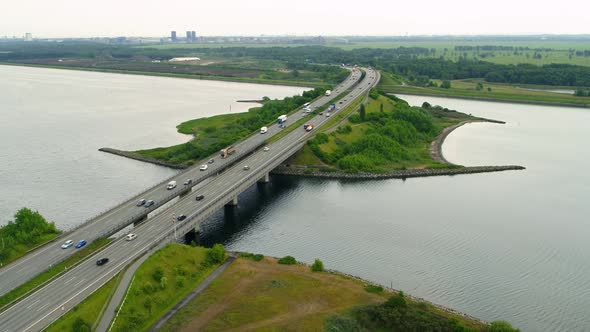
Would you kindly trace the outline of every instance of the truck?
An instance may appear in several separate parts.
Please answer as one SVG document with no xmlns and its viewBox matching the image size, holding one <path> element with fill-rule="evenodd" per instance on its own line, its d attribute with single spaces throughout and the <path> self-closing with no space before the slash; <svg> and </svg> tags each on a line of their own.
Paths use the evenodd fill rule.
<svg viewBox="0 0 590 332">
<path fill-rule="evenodd" d="M 266 126 L 262 126 L 264 127 L 261 127 L 260 132 L 260 134 L 264 134 L 267 133 L 268 129 Z"/>
<path fill-rule="evenodd" d="M 310 131 L 314 128 L 313 124 L 309 123 L 308 124 L 304 124 L 303 128 L 307 131 L 309 132 Z"/>
<path fill-rule="evenodd" d="M 278 117 L 278 123 L 281 124 L 287 121 L 287 115 L 282 115 Z"/>
<path fill-rule="evenodd" d="M 235 148 L 232 146 L 230 146 L 221 150 L 221 157 L 225 159 L 226 158 L 230 156 L 232 154 L 236 152 Z"/>
<path fill-rule="evenodd" d="M 332 90 L 326 90 L 325 92 L 325 96 L 330 96 L 332 92 L 330 91 Z"/>
<path fill-rule="evenodd" d="M 176 181 L 170 181 L 167 185 L 167 190 L 171 190 L 175 188 L 177 184 Z"/>
</svg>

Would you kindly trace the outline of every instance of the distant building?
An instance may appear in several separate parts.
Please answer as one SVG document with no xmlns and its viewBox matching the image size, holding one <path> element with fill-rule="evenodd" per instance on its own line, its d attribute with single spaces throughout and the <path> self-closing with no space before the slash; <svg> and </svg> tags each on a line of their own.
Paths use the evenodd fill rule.
<svg viewBox="0 0 590 332">
<path fill-rule="evenodd" d="M 177 38 L 176 31 L 171 31 L 171 37 L 170 37 L 172 42 L 176 42 L 177 40 Z"/>
<path fill-rule="evenodd" d="M 191 31 L 191 40 L 192 42 L 196 42 L 197 38 L 196 37 L 196 33 L 195 31 Z"/>
<path fill-rule="evenodd" d="M 25 35 L 24 40 L 25 41 L 33 41 L 33 39 L 32 34 L 27 32 Z"/>
<path fill-rule="evenodd" d="M 191 38 L 191 31 L 186 31 L 186 41 L 187 43 L 192 41 Z"/>
</svg>

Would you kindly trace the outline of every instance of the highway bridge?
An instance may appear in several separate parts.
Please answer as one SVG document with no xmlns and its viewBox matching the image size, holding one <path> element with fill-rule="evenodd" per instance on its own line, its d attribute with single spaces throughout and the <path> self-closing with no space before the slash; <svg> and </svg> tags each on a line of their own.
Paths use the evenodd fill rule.
<svg viewBox="0 0 590 332">
<path fill-rule="evenodd" d="M 209 177 L 194 169 L 189 170 L 175 177 L 181 187 L 186 178 L 197 179 L 198 184 L 191 188 L 180 188 L 174 192 L 162 191 L 165 182 L 153 188 L 141 196 L 151 200 L 158 193 L 168 200 L 178 196 L 177 201 L 161 208 L 159 213 L 139 224 L 134 231 L 138 237 L 132 241 L 126 241 L 122 238 L 116 240 L 99 252 L 27 297 L 18 302 L 0 314 L 0 331 L 37 331 L 42 329 L 79 303 L 109 280 L 131 262 L 153 248 L 167 242 L 179 241 L 180 237 L 191 230 L 198 230 L 201 223 L 225 205 L 236 201 L 239 194 L 262 179 L 268 181 L 268 173 L 300 149 L 314 133 L 306 131 L 301 127 L 293 130 L 277 141 L 268 145 L 268 151 L 258 148 L 270 137 L 258 134 L 248 138 L 254 141 L 246 143 L 253 148 L 249 151 L 244 150 L 240 156 L 233 156 L 233 163 L 213 163 L 216 167 L 209 170 Z M 362 80 L 355 85 L 360 76 L 359 71 L 355 69 L 349 78 L 333 92 L 337 94 L 350 89 L 339 106 L 342 110 L 378 83 L 380 77 L 378 72 L 371 69 L 365 69 L 366 74 Z M 145 209 L 134 205 L 138 196 L 105 214 L 105 221 L 109 215 L 119 213 L 118 210 L 127 211 L 125 215 L 131 217 L 137 214 L 136 209 Z M 324 115 L 307 116 L 308 120 L 317 128 L 330 119 Z M 296 114 L 290 115 L 287 125 L 292 125 L 303 117 L 300 109 Z M 316 100 L 311 106 L 322 106 L 333 97 Z M 109 262 L 103 266 L 97 266 L 95 261 L 103 257 L 109 257 Z M 186 219 L 180 222 L 173 222 L 173 215 L 177 216 L 182 214 L 187 215 Z M 281 130 L 277 125 L 271 125 L 268 132 L 274 134 Z M 79 229 L 89 233 L 95 223 L 91 223 Z M 28 257 L 25 266 L 33 264 L 34 257 Z M 199 201 L 194 198 L 200 194 L 205 198 Z M 117 224 L 109 226 L 114 230 L 121 227 Z M 108 233 L 108 228 L 99 229 L 103 234 Z M 15 267 L 13 273 L 25 267 Z M 123 224 L 134 222 L 131 218 Z M 59 248 L 59 243 L 54 243 L 53 247 Z M 36 264 L 48 265 L 44 261 Z M 88 240 L 92 235 L 86 233 Z M 42 249 L 47 252 L 52 249 Z M 0 275 L 3 283 L 4 276 Z"/>
<path fill-rule="evenodd" d="M 156 213 L 169 202 L 179 196 L 186 193 L 209 177 L 215 175 L 261 146 L 270 137 L 283 130 L 276 125 L 269 126 L 267 134 L 263 135 L 256 133 L 235 144 L 236 152 L 228 158 L 223 159 L 216 155 L 209 156 L 200 162 L 206 164 L 209 159 L 214 159 L 214 163 L 208 165 L 207 171 L 199 171 L 199 164 L 161 182 L 104 213 L 88 221 L 55 241 L 39 248 L 16 261 L 0 269 L 0 296 L 3 295 L 46 270 L 51 266 L 59 263 L 75 252 L 72 248 L 64 250 L 59 247 L 66 239 L 71 239 L 76 242 L 83 239 L 90 243 L 99 238 L 107 237 L 132 224 L 142 221 Z M 351 69 L 351 73 L 348 78 L 336 87 L 332 96 L 323 96 L 313 101 L 310 107 L 321 107 L 328 103 L 337 94 L 347 90 L 357 83 L 361 75 L 359 69 Z M 154 206 L 147 208 L 136 206 L 136 202 L 141 198 L 155 201 Z M 178 185 L 174 190 L 166 190 L 166 183 L 173 180 L 177 181 Z M 182 185 L 188 178 L 194 180 L 191 186 Z M 301 116 L 302 109 L 290 116 L 295 119 Z"/>
</svg>

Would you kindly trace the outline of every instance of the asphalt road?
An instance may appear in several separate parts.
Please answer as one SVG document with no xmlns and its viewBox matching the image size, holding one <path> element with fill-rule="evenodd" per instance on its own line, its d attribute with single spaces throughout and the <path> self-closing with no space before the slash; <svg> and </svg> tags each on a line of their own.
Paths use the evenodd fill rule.
<svg viewBox="0 0 590 332">
<path fill-rule="evenodd" d="M 134 241 L 127 241 L 122 237 L 98 253 L 0 314 L 0 331 L 39 331 L 79 303 L 111 278 L 137 257 L 151 248 L 166 241 L 174 241 L 172 214 L 192 216 L 206 213 L 218 201 L 228 201 L 234 185 L 247 176 L 254 174 L 259 178 L 264 175 L 260 172 L 273 160 L 285 160 L 293 150 L 313 134 L 305 131 L 302 127 L 294 130 L 281 139 L 269 145 L 269 151 L 258 150 L 228 168 L 218 175 L 213 176 L 191 193 L 186 195 L 157 215 L 144 222 L 133 231 L 138 235 Z M 378 82 L 379 74 L 368 69 L 365 79 L 347 95 L 346 100 L 340 107 L 342 109 Z M 330 119 L 324 116 L 308 116 L 316 128 Z M 109 257 L 109 262 L 102 266 L 97 266 L 95 261 L 103 257 Z M 290 118 L 286 124 L 291 125 L 302 116 Z M 206 197 L 201 201 L 196 201 L 195 197 L 202 194 Z M 249 170 L 243 170 L 245 165 L 249 166 Z M 70 247 L 68 251 L 76 250 Z"/>
<path fill-rule="evenodd" d="M 178 195 L 179 192 L 187 188 L 182 185 L 188 178 L 193 180 L 193 186 L 222 170 L 262 145 L 269 138 L 282 130 L 277 124 L 269 125 L 267 135 L 255 134 L 236 144 L 236 153 L 223 160 L 218 154 L 207 157 L 201 163 L 205 163 L 212 158 L 216 161 L 208 166 L 207 171 L 199 171 L 200 164 L 196 165 L 132 198 L 89 222 L 63 237 L 60 241 L 50 243 L 30 253 L 18 260 L 0 269 L 0 296 L 21 285 L 32 278 L 46 270 L 51 266 L 59 263 L 75 252 L 76 248 L 61 249 L 62 243 L 69 239 L 77 242 L 83 239 L 90 243 L 98 238 L 110 235 L 130 224 L 145 217 L 149 212 L 153 211 Z M 310 107 L 322 107 L 338 94 L 348 89 L 357 82 L 360 77 L 359 70 L 353 68 L 350 76 L 333 90 L 333 94 L 329 97 L 323 96 L 311 103 Z M 137 207 L 136 202 L 142 198 L 155 201 L 155 205 L 150 208 Z M 177 187 L 173 190 L 166 190 L 166 183 L 173 180 L 177 181 Z M 298 119 L 301 115 L 302 109 L 288 117 Z"/>
</svg>

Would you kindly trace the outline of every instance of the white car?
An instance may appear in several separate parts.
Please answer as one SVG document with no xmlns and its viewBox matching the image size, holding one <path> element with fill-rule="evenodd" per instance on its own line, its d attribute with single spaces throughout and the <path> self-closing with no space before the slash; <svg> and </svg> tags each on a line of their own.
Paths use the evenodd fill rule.
<svg viewBox="0 0 590 332">
<path fill-rule="evenodd" d="M 138 236 L 134 233 L 130 233 L 126 236 L 126 240 L 129 241 L 131 241 L 135 239 Z"/>
<path fill-rule="evenodd" d="M 208 165 L 206 164 L 204 164 L 200 166 L 200 171 L 204 171 L 208 169 Z"/>
<path fill-rule="evenodd" d="M 72 246 L 74 241 L 72 240 L 68 240 L 62 244 L 61 248 L 65 249 L 71 246 Z"/>
<path fill-rule="evenodd" d="M 269 151 L 270 150 L 268 146 L 267 146 L 262 149 L 265 151 Z"/>
</svg>

